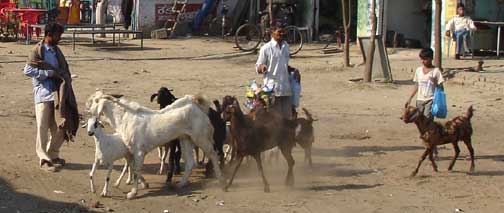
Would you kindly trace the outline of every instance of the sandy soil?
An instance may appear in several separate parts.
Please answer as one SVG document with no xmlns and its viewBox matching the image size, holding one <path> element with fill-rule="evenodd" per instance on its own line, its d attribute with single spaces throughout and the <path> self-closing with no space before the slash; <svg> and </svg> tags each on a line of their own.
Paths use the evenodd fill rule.
<svg viewBox="0 0 504 213">
<path fill-rule="evenodd" d="M 391 50 L 390 57 L 396 84 L 371 84 L 349 83 L 349 79 L 361 77 L 363 66 L 357 66 L 351 69 L 342 68 L 341 54 L 322 55 L 319 51 L 322 45 L 310 45 L 291 61 L 291 65 L 300 68 L 303 76 L 303 90 L 302 105 L 312 111 L 319 120 L 315 123 L 316 137 L 313 154 L 314 168 L 308 168 L 303 161 L 303 150 L 295 148 L 295 188 L 286 188 L 283 183 L 286 173 L 286 164 L 283 159 L 266 165 L 266 173 L 271 185 L 272 193 L 263 193 L 261 180 L 253 160 L 242 169 L 229 193 L 222 192 L 216 180 L 203 179 L 202 169 L 193 171 L 190 187 L 179 190 L 164 184 L 165 176 L 157 175 L 158 162 L 156 151 L 148 155 L 145 168 L 146 178 L 152 188 L 140 190 L 138 200 L 125 200 L 125 194 L 131 186 L 122 185 L 118 188 L 111 188 L 112 198 L 103 198 L 89 192 L 88 175 L 94 155 L 94 142 L 81 129 L 78 133 L 77 142 L 63 145 L 61 157 L 67 159 L 68 165 L 58 173 L 47 173 L 38 169 L 35 147 L 35 121 L 31 81 L 21 73 L 26 56 L 31 47 L 14 43 L 0 43 L 0 141 L 2 153 L 0 157 L 0 212 L 65 212 L 92 211 L 101 212 L 109 210 L 116 212 L 196 212 L 454 212 L 456 208 L 469 212 L 495 212 L 502 208 L 502 192 L 504 188 L 504 149 L 500 135 L 504 121 L 502 106 L 503 90 L 502 61 L 486 60 L 488 72 L 479 74 L 458 72 L 446 85 L 450 117 L 464 114 L 469 105 L 474 105 L 476 110 L 473 122 L 474 132 L 473 139 L 477 157 L 475 174 L 468 175 L 469 163 L 465 158 L 467 151 L 461 143 L 462 153 L 452 173 L 446 171 L 452 152 L 452 146 L 440 147 L 439 172 L 435 174 L 426 160 L 416 178 L 409 177 L 423 149 L 415 126 L 405 124 L 399 119 L 403 105 L 412 87 L 412 70 L 420 64 L 417 58 L 418 50 Z M 244 84 L 260 77 L 253 72 L 256 55 L 196 60 L 200 57 L 234 53 L 231 43 L 195 38 L 190 40 L 147 40 L 143 51 L 136 48 L 138 41 L 127 41 L 128 48 L 97 48 L 82 42 L 73 53 L 69 42 L 63 42 L 62 48 L 75 75 L 74 84 L 80 110 L 84 112 L 84 101 L 98 87 L 110 92 L 123 94 L 130 99 L 157 109 L 148 99 L 161 86 L 172 87 L 177 96 L 202 92 L 215 99 L 227 95 L 244 96 Z M 476 65 L 475 61 L 448 61 L 444 62 L 446 68 L 462 68 Z M 352 46 L 352 63 L 358 64 L 363 61 L 357 48 Z M 102 188 L 105 174 L 103 169 L 97 172 L 97 185 Z M 117 162 L 112 180 L 118 176 L 121 163 Z M 224 201 L 222 206 L 215 204 L 220 201 Z"/>
</svg>

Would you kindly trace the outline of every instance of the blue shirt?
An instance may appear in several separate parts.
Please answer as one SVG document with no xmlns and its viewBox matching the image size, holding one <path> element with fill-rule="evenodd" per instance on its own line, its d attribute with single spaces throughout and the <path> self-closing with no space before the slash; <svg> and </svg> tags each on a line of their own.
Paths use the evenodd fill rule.
<svg viewBox="0 0 504 213">
<path fill-rule="evenodd" d="M 57 83 L 55 79 L 51 78 L 55 71 L 53 70 L 45 70 L 36 68 L 26 64 L 24 70 L 24 74 L 32 78 L 34 96 L 34 100 L 36 104 L 38 103 L 54 101 L 54 97 L 53 93 L 57 88 Z M 44 61 L 53 67 L 58 68 L 59 66 L 56 50 L 52 47 L 44 43 L 43 49 L 44 53 Z"/>
</svg>

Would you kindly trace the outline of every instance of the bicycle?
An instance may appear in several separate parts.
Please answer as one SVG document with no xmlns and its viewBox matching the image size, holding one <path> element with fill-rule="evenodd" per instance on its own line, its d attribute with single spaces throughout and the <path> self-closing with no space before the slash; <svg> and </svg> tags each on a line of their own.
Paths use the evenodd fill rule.
<svg viewBox="0 0 504 213">
<path fill-rule="evenodd" d="M 267 24 L 269 21 L 267 17 L 269 15 L 262 16 L 265 13 L 260 13 L 261 16 L 266 18 L 262 18 L 259 24 L 246 23 L 240 26 L 237 30 L 235 34 L 235 43 L 238 48 L 243 51 L 254 51 L 259 46 L 261 42 L 269 42 L 271 37 L 271 32 L 270 28 Z M 296 54 L 302 49 L 304 42 L 303 37 L 298 27 L 293 25 L 289 25 L 284 28 L 284 39 L 289 45 L 289 53 L 291 56 Z M 286 26 L 288 17 L 285 16 L 282 23 L 279 24 L 282 26 Z"/>
<path fill-rule="evenodd" d="M 227 13 L 229 12 L 229 8 L 227 4 L 227 0 L 222 0 L 222 8 L 220 12 L 220 16 L 217 16 L 211 20 L 209 27 L 209 34 L 213 36 L 220 35 L 221 35 L 223 39 L 225 36 L 230 35 L 231 31 L 231 21 L 229 17 L 227 17 Z"/>
</svg>

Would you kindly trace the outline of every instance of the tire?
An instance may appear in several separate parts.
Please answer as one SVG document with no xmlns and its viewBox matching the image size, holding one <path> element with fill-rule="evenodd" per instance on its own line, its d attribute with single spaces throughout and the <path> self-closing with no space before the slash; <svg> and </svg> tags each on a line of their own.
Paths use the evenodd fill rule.
<svg viewBox="0 0 504 213">
<path fill-rule="evenodd" d="M 257 26 L 250 24 L 244 24 L 238 28 L 235 34 L 235 43 L 238 48 L 243 51 L 252 51 L 256 49 L 259 45 L 261 43 L 261 39 L 262 35 L 260 30 Z"/>
<path fill-rule="evenodd" d="M 289 53 L 291 56 L 296 54 L 302 49 L 304 42 L 302 34 L 296 26 L 288 26 L 284 29 L 285 33 L 285 40 L 289 45 Z"/>
</svg>

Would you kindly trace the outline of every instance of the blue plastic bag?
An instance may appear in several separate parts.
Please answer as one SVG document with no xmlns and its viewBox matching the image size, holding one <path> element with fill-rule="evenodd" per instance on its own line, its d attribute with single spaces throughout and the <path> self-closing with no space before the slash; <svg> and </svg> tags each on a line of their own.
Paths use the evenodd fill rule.
<svg viewBox="0 0 504 213">
<path fill-rule="evenodd" d="M 447 108 L 446 95 L 442 87 L 436 87 L 435 89 L 433 102 L 431 112 L 434 117 L 439 118 L 446 118 L 447 114 Z"/>
</svg>

